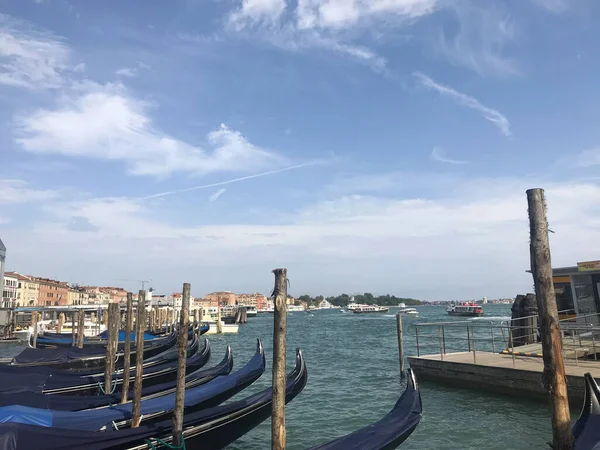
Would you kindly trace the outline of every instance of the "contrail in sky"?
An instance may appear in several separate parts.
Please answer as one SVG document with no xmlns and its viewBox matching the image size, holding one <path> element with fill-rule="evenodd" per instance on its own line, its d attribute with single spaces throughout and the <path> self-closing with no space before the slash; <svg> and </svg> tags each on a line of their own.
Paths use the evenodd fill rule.
<svg viewBox="0 0 600 450">
<path fill-rule="evenodd" d="M 282 172 L 319 164 L 324 162 L 320 160 L 310 162 L 287 167 L 279 169 L 246 176 L 219 182 L 203 185 L 186 188 L 172 191 L 168 191 L 155 194 L 139 198 L 138 200 L 144 200 L 168 196 L 170 195 L 192 191 L 230 184 L 246 180 L 265 176 Z"/>
</svg>

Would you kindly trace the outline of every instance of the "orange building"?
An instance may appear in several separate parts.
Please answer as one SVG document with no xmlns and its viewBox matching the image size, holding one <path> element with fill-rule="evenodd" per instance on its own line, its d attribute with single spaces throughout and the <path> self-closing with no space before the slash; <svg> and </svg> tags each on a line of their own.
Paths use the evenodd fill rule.
<svg viewBox="0 0 600 450">
<path fill-rule="evenodd" d="M 45 278 L 35 278 L 34 280 L 39 283 L 39 289 L 38 306 L 67 306 L 69 298 L 69 287 L 67 282 L 62 282 Z"/>
<path fill-rule="evenodd" d="M 206 295 L 206 299 L 210 302 L 214 302 L 216 305 L 219 301 L 222 305 L 236 305 L 238 298 L 238 296 L 230 291 L 222 291 L 220 292 L 214 292 Z"/>
</svg>

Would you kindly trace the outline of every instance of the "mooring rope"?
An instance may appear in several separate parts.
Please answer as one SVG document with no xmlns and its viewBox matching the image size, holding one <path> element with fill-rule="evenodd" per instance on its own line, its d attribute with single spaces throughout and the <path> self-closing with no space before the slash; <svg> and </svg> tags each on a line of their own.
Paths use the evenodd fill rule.
<svg viewBox="0 0 600 450">
<path fill-rule="evenodd" d="M 166 448 L 174 450 L 186 450 L 185 440 L 182 439 L 182 443 L 180 446 L 176 446 L 168 443 L 158 438 L 149 438 L 151 439 L 146 439 L 144 442 L 148 445 L 150 449 L 154 450 L 158 450 L 155 444 L 156 443 L 166 447 Z"/>
</svg>

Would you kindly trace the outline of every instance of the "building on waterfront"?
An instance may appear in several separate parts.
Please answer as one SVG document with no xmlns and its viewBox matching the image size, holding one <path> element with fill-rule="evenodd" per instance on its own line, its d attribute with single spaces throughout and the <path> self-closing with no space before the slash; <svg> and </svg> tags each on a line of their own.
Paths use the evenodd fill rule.
<svg viewBox="0 0 600 450">
<path fill-rule="evenodd" d="M 1 239 L 0 240 L 0 290 L 4 285 L 4 274 L 5 268 L 6 252 L 6 248 Z"/>
<path fill-rule="evenodd" d="M 589 261 L 585 262 L 578 262 L 576 266 L 553 268 L 553 281 L 559 315 L 560 319 L 575 319 L 584 323 L 600 324 L 600 320 L 598 316 L 600 312 L 600 261 Z"/>
<path fill-rule="evenodd" d="M 206 299 L 211 302 L 219 302 L 223 305 L 236 305 L 238 298 L 238 296 L 230 291 L 220 291 L 218 292 L 214 292 L 206 295 Z"/>
<path fill-rule="evenodd" d="M 254 293 L 246 294 L 246 293 L 238 295 L 238 304 L 244 306 L 254 306 L 257 310 L 261 310 L 266 309 L 267 305 L 267 298 L 264 294 L 258 293 Z"/>
<path fill-rule="evenodd" d="M 17 302 L 17 292 L 18 280 L 16 274 L 12 272 L 5 272 L 3 279 L 2 294 L 2 298 L 1 307 L 8 308 L 15 307 Z"/>
<path fill-rule="evenodd" d="M 17 278 L 16 306 L 34 306 L 38 305 L 39 295 L 39 283 L 33 277 L 21 274 L 17 272 L 8 272 L 13 276 Z"/>
<path fill-rule="evenodd" d="M 45 278 L 34 278 L 39 284 L 39 289 L 38 306 L 67 306 L 69 299 L 69 287 L 68 283 Z"/>
</svg>

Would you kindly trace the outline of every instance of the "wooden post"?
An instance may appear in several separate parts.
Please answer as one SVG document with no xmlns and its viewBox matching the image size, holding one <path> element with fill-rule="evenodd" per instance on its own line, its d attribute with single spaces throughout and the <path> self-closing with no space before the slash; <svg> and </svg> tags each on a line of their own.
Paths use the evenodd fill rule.
<svg viewBox="0 0 600 450">
<path fill-rule="evenodd" d="M 107 309 L 103 311 L 103 322 L 105 326 L 108 330 L 108 324 L 109 318 L 108 309 Z"/>
<path fill-rule="evenodd" d="M 399 353 L 400 370 L 400 374 L 401 380 L 405 378 L 404 352 L 403 343 L 403 330 L 402 317 L 398 312 L 396 315 L 397 334 Z"/>
<path fill-rule="evenodd" d="M 552 410 L 553 448 L 569 450 L 574 448 L 574 442 L 571 428 L 564 362 L 562 355 L 562 346 L 557 306 L 552 278 L 551 258 L 548 235 L 548 224 L 546 216 L 546 203 L 543 189 L 528 189 L 527 194 L 530 231 L 530 244 L 531 272 L 533 276 L 540 324 L 544 365 L 543 378 L 544 383 L 550 395 Z"/>
<path fill-rule="evenodd" d="M 127 296 L 126 323 L 125 326 L 124 361 L 123 379 L 122 390 L 121 403 L 125 403 L 127 402 L 130 379 L 130 369 L 131 363 L 130 359 L 131 347 L 131 334 L 133 326 L 133 294 L 128 291 Z"/>
<path fill-rule="evenodd" d="M 85 312 L 82 308 L 78 312 L 78 320 L 77 341 L 77 347 L 79 348 L 83 348 L 84 342 L 84 337 L 85 325 L 84 327 L 85 319 Z"/>
<path fill-rule="evenodd" d="M 198 310 L 198 324 L 197 335 L 199 341 L 201 337 L 202 318 L 203 316 L 203 307 L 204 306 L 200 305 Z"/>
<path fill-rule="evenodd" d="M 217 323 L 217 334 L 222 334 L 222 329 L 221 314 L 221 310 L 220 297 L 218 300 Z"/>
<path fill-rule="evenodd" d="M 273 292 L 274 304 L 273 354 L 273 368 L 272 383 L 273 389 L 272 412 L 272 439 L 271 446 L 272 450 L 284 450 L 286 443 L 285 412 L 286 380 L 286 339 L 287 313 L 286 309 L 287 291 L 287 268 L 273 269 L 275 276 L 275 283 Z"/>
<path fill-rule="evenodd" d="M 64 324 L 65 320 L 65 316 L 63 312 L 62 311 L 59 315 L 57 326 L 57 332 L 59 335 L 62 331 L 62 328 Z"/>
<path fill-rule="evenodd" d="M 189 318 L 190 288 L 190 283 L 183 283 L 182 304 L 178 334 L 178 356 L 177 379 L 175 405 L 173 419 L 173 445 L 176 447 L 182 447 L 182 438 L 184 411 L 185 379 L 186 373 L 186 357 L 188 336 Z"/>
<path fill-rule="evenodd" d="M 112 379 L 115 368 L 115 363 L 118 340 L 118 338 L 119 304 L 114 303 L 108 304 L 108 339 L 106 347 L 106 358 L 104 391 L 107 395 L 112 392 Z"/>
<path fill-rule="evenodd" d="M 71 316 L 71 327 L 72 331 L 71 335 L 72 339 L 72 346 L 75 346 L 76 342 L 75 327 L 75 313 L 76 312 L 72 311 Z"/>
<path fill-rule="evenodd" d="M 142 386 L 143 366 L 144 333 L 146 325 L 144 300 L 145 298 L 145 290 L 140 290 L 138 295 L 136 325 L 136 335 L 135 339 L 136 343 L 136 367 L 134 385 L 134 390 L 132 404 L 132 428 L 138 427 L 141 419 L 140 406 Z"/>
<path fill-rule="evenodd" d="M 39 312 L 36 311 L 32 312 L 33 332 L 33 340 L 32 344 L 33 348 L 36 348 L 37 343 L 38 329 L 38 313 Z"/>
</svg>

